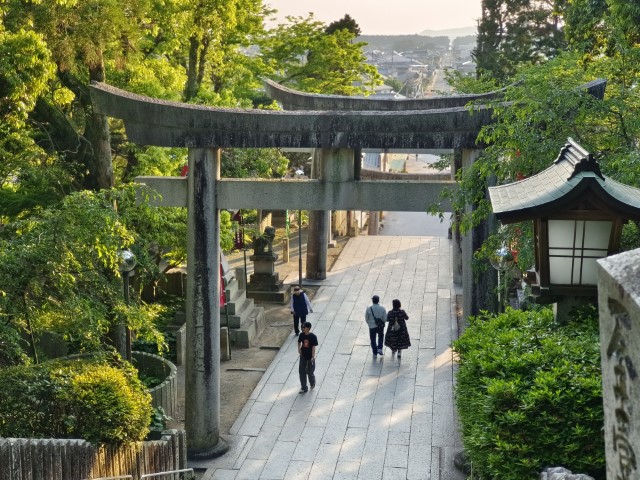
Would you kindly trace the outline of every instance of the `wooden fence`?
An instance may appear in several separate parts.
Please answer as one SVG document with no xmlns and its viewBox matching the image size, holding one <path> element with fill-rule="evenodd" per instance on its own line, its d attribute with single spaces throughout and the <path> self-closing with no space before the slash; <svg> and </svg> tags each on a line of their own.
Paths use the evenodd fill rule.
<svg viewBox="0 0 640 480">
<path fill-rule="evenodd" d="M 161 440 L 154 441 L 138 442 L 126 445 L 92 444 L 84 440 L 66 439 L 28 439 L 0 438 L 0 480 L 80 480 L 123 475 L 130 475 L 136 480 L 142 475 L 186 468 L 187 464 L 186 447 L 186 433 L 181 430 L 165 430 Z"/>
</svg>

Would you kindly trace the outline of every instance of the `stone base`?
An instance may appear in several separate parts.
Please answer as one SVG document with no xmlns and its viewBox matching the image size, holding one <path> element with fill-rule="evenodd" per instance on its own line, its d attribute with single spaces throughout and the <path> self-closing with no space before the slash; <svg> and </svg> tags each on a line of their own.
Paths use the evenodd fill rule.
<svg viewBox="0 0 640 480">
<path fill-rule="evenodd" d="M 288 302 L 290 298 L 290 293 L 288 289 L 284 289 L 276 292 L 268 291 L 248 291 L 246 296 L 258 302 L 273 303 L 284 304 Z"/>
<path fill-rule="evenodd" d="M 278 272 L 271 275 L 255 273 L 250 276 L 249 284 L 246 293 L 247 298 L 262 302 L 285 304 L 290 298 L 290 290 L 284 286 L 283 281 L 279 279 Z"/>
<path fill-rule="evenodd" d="M 229 449 L 228 443 L 223 439 L 219 437 L 218 442 L 215 446 L 208 449 L 191 449 L 187 448 L 187 458 L 190 460 L 199 460 L 215 458 L 219 457 L 226 453 Z"/>
</svg>

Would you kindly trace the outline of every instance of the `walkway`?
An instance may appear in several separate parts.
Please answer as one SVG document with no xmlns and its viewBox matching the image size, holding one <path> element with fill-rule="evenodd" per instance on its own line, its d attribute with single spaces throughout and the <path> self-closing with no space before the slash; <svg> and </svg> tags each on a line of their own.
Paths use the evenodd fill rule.
<svg viewBox="0 0 640 480">
<path fill-rule="evenodd" d="M 305 394 L 299 394 L 298 363 L 295 337 L 285 344 L 260 381 L 226 439 L 232 447 L 223 457 L 209 461 L 203 479 L 386 479 L 457 480 L 466 478 L 452 467 L 452 456 L 461 449 L 455 423 L 452 391 L 454 374 L 450 344 L 457 331 L 455 312 L 456 292 L 452 282 L 450 266 L 450 241 L 439 237 L 373 237 L 351 238 L 314 299 L 314 313 L 308 317 L 319 340 L 316 372 L 318 387 Z M 393 298 L 400 298 L 410 318 L 408 324 L 413 344 L 398 362 L 387 349 L 384 358 L 372 357 L 363 316 L 372 294 L 379 294 L 384 305 L 389 307 Z"/>
</svg>

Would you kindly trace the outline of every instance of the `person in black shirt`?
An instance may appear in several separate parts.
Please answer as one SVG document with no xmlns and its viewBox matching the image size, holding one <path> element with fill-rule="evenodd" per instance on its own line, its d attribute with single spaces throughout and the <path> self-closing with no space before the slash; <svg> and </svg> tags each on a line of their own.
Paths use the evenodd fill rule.
<svg viewBox="0 0 640 480">
<path fill-rule="evenodd" d="M 310 322 L 305 322 L 302 326 L 302 331 L 298 337 L 298 351 L 300 359 L 299 368 L 299 373 L 301 385 L 300 393 L 305 393 L 308 391 L 307 382 L 307 376 L 312 390 L 316 385 L 315 370 L 316 345 L 318 345 L 318 341 L 316 335 L 310 332 L 311 326 L 312 326 Z"/>
</svg>

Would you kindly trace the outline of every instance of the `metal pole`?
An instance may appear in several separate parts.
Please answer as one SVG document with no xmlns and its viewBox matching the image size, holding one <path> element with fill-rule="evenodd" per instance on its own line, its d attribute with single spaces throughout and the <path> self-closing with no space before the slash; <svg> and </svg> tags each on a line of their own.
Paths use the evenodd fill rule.
<svg viewBox="0 0 640 480">
<path fill-rule="evenodd" d="M 245 291 L 248 290 L 247 275 L 247 262 L 246 251 L 246 247 L 243 246 L 244 266 L 244 285 Z"/>
<path fill-rule="evenodd" d="M 298 236 L 299 258 L 299 284 L 302 288 L 302 211 L 298 210 Z"/>
<path fill-rule="evenodd" d="M 131 331 L 128 325 L 125 326 L 126 338 L 126 356 L 128 361 L 131 362 L 132 360 L 132 344 Z M 129 276 L 131 272 L 122 272 L 123 277 L 124 291 L 124 296 L 125 303 L 128 307 L 130 302 L 129 293 Z"/>
<path fill-rule="evenodd" d="M 501 313 L 502 311 L 501 291 L 501 269 L 498 269 L 498 312 Z"/>
</svg>

